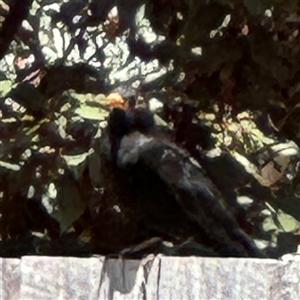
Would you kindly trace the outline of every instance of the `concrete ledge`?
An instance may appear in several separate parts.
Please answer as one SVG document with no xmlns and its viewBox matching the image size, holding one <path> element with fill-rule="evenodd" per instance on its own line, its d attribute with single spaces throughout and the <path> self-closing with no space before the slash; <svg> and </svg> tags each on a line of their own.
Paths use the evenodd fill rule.
<svg viewBox="0 0 300 300">
<path fill-rule="evenodd" d="M 1 259 L 0 265 L 1 273 L 0 299 L 12 300 L 17 299 L 35 300 L 58 299 L 96 299 L 204 299 L 256 299 L 285 300 L 300 299 L 300 256 L 287 256 L 282 260 L 264 259 L 209 258 L 195 257 L 179 257 L 149 256 L 141 260 L 106 259 L 105 257 L 80 258 L 70 257 L 49 257 L 27 256 L 20 259 Z"/>
</svg>

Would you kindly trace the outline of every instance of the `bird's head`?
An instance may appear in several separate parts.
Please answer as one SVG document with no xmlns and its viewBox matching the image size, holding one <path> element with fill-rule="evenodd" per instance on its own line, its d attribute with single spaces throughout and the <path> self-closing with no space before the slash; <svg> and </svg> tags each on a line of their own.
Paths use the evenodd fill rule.
<svg viewBox="0 0 300 300">
<path fill-rule="evenodd" d="M 111 111 L 108 117 L 108 123 L 107 130 L 111 146 L 111 153 L 114 160 L 118 158 L 118 153 L 121 143 L 122 139 L 126 136 L 135 133 L 139 133 L 147 135 L 151 135 L 153 132 L 155 127 L 155 123 L 154 118 L 151 112 L 147 109 L 143 107 L 137 106 L 136 108 L 134 101 L 130 101 L 123 97 L 118 93 L 112 93 L 107 97 L 111 107 Z M 129 141 L 135 141 L 132 137 Z M 134 145 L 131 146 L 134 148 Z"/>
<path fill-rule="evenodd" d="M 108 119 L 108 128 L 111 134 L 116 134 L 121 137 L 131 132 L 137 131 L 146 134 L 150 133 L 154 129 L 155 125 L 153 114 L 146 108 L 140 106 L 136 106 L 135 101 L 131 99 L 130 100 L 123 97 L 118 93 L 110 93 L 107 98 L 109 101 L 111 108 L 112 108 Z"/>
</svg>

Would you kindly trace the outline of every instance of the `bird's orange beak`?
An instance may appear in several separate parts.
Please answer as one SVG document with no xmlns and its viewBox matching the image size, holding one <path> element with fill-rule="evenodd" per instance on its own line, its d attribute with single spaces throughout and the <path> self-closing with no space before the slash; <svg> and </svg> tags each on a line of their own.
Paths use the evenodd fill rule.
<svg viewBox="0 0 300 300">
<path fill-rule="evenodd" d="M 108 101 L 109 99 L 109 104 L 114 108 L 120 108 L 126 110 L 127 108 L 127 103 L 123 97 L 122 96 L 122 95 L 117 92 L 111 92 L 107 97 Z"/>
</svg>

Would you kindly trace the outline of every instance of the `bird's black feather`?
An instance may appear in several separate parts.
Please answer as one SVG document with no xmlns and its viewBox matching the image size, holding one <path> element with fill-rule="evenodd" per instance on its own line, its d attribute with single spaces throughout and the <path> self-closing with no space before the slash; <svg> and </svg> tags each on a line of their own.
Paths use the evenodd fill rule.
<svg viewBox="0 0 300 300">
<path fill-rule="evenodd" d="M 149 118 L 135 118 L 134 112 L 129 113 L 115 108 L 110 115 L 107 130 L 112 151 L 102 151 L 102 172 L 104 172 L 103 183 L 106 190 L 115 203 L 117 202 L 134 211 L 135 219 L 131 221 L 136 223 L 143 228 L 149 228 L 169 238 L 187 237 L 190 233 L 196 241 L 209 244 L 220 256 L 255 257 L 261 257 L 262 255 L 255 245 L 251 237 L 242 230 L 234 217 L 229 211 L 224 202 L 220 193 L 197 162 L 193 161 L 185 150 L 164 138 L 153 134 L 154 122 Z M 104 145 L 107 140 L 104 135 L 101 140 Z"/>
</svg>

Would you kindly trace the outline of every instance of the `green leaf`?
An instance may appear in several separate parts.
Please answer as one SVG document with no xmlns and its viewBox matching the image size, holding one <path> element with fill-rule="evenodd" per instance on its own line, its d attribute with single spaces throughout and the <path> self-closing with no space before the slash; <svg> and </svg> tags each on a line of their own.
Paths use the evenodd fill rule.
<svg viewBox="0 0 300 300">
<path fill-rule="evenodd" d="M 49 214 L 53 217 L 58 221 L 60 225 L 61 233 L 67 231 L 77 219 L 81 216 L 84 211 L 86 207 L 84 201 L 80 195 L 77 187 L 76 186 L 75 182 L 67 179 L 62 179 L 56 183 L 52 183 L 49 185 L 48 192 L 43 198 L 42 202 Z"/>
<path fill-rule="evenodd" d="M 4 81 L 0 81 L 0 96 L 4 96 L 5 95 L 10 91 L 13 84 L 10 80 L 2 80 Z"/>
</svg>

